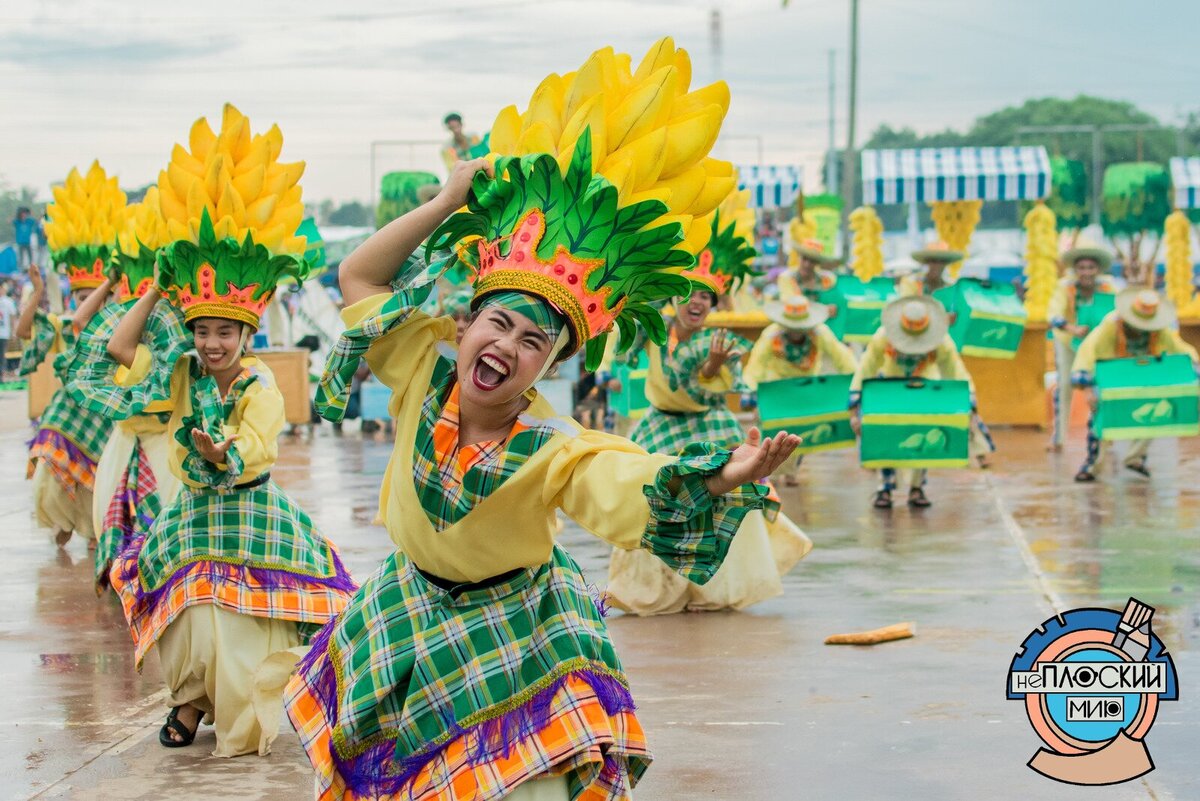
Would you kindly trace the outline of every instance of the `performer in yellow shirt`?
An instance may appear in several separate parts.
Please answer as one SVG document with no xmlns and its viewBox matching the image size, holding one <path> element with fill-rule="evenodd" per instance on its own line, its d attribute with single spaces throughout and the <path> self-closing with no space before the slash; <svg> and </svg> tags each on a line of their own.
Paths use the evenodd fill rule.
<svg viewBox="0 0 1200 801">
<path fill-rule="evenodd" d="M 836 275 L 825 267 L 824 245 L 819 240 L 809 239 L 793 245 L 793 251 L 799 260 L 796 267 L 781 273 L 777 279 L 779 298 L 786 298 L 801 294 L 816 302 L 822 293 L 834 289 L 837 283 Z M 836 306 L 830 309 L 830 316 L 836 313 Z"/>
<path fill-rule="evenodd" d="M 851 385 L 850 408 L 859 410 L 863 380 L 870 378 L 901 378 L 920 377 L 937 380 L 962 380 L 971 384 L 972 402 L 974 407 L 974 389 L 972 380 L 953 342 L 948 335 L 949 322 L 947 313 L 939 302 L 928 296 L 899 297 L 883 308 L 881 327 L 869 342 L 860 360 Z M 898 470 L 886 468 L 881 471 L 881 483 L 873 500 L 876 509 L 891 509 L 893 502 L 892 496 L 897 487 Z M 913 469 L 909 482 L 908 506 L 923 509 L 932 505 L 925 492 L 927 473 L 926 469 Z M 851 420 L 857 429 L 859 420 L 857 415 Z"/>
<path fill-rule="evenodd" d="M 911 274 L 901 279 L 898 289 L 900 296 L 908 296 L 921 294 L 932 295 L 936 291 L 954 284 L 956 280 L 946 274 L 947 267 L 963 259 L 965 254 L 953 250 L 944 242 L 938 241 L 912 253 L 911 257 L 920 267 Z"/>
<path fill-rule="evenodd" d="M 1100 360 L 1164 354 L 1187 354 L 1194 363 L 1200 362 L 1195 349 L 1181 338 L 1177 330 L 1177 320 L 1173 305 L 1153 290 L 1129 288 L 1116 295 L 1116 309 L 1084 338 L 1078 349 L 1071 369 L 1073 386 L 1089 389 L 1089 401 L 1093 414 L 1089 420 L 1087 440 L 1087 457 L 1074 478 L 1078 482 L 1092 482 L 1109 448 L 1109 442 L 1099 439 L 1094 428 L 1094 414 L 1098 402 L 1093 388 L 1096 362 Z M 1146 461 L 1150 440 L 1132 440 L 1124 461 L 1125 468 L 1148 478 L 1150 474 Z"/>
<path fill-rule="evenodd" d="M 782 302 L 767 303 L 763 309 L 771 323 L 762 332 L 752 349 L 742 377 L 751 389 L 757 389 L 759 383 L 826 374 L 852 374 L 856 371 L 857 362 L 850 348 L 838 340 L 825 323 L 828 313 L 824 305 L 811 303 L 804 295 L 795 295 Z M 796 456 L 793 463 L 783 467 L 785 486 L 798 485 L 796 474 L 802 457 Z"/>
<path fill-rule="evenodd" d="M 1048 307 L 1048 317 L 1053 333 L 1055 364 L 1057 377 L 1054 397 L 1054 414 L 1050 450 L 1061 451 L 1066 437 L 1070 414 L 1072 391 L 1071 372 L 1077 349 L 1091 329 L 1080 321 L 1081 314 L 1107 300 L 1106 307 L 1110 308 L 1116 291 L 1116 286 L 1108 272 L 1111 265 L 1111 255 L 1100 247 L 1082 244 L 1067 251 L 1061 258 L 1067 273 L 1058 281 Z"/>
</svg>

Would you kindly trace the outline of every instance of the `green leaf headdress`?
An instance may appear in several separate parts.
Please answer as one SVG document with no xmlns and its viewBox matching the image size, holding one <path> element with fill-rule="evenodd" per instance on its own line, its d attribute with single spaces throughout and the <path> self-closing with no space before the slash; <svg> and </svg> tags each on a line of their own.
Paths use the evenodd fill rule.
<svg viewBox="0 0 1200 801">
<path fill-rule="evenodd" d="M 616 326 L 627 344 L 639 324 L 657 341 L 665 341 L 666 331 L 654 302 L 690 292 L 690 280 L 683 275 L 709 240 L 716 207 L 737 183 L 729 163 L 708 158 L 728 106 L 728 89 L 722 81 L 689 93 L 691 70 L 688 55 L 667 37 L 654 45 L 634 72 L 629 57 L 605 48 L 594 53 L 576 73 L 548 76 L 537 88 L 524 115 L 511 106 L 501 111 L 490 133 L 496 179 L 477 176 L 465 210 L 452 216 L 431 236 L 427 251 L 452 250 L 450 265 L 463 264 L 474 274 L 474 307 L 489 293 L 513 290 L 535 295 L 557 307 L 568 321 L 571 337 L 567 353 L 587 345 L 587 367 L 593 370 L 602 358 L 606 336 Z"/>
</svg>

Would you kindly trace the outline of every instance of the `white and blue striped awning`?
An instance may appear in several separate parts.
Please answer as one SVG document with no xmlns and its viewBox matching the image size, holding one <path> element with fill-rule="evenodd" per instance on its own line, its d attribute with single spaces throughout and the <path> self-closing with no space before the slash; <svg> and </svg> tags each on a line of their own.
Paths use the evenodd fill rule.
<svg viewBox="0 0 1200 801">
<path fill-rule="evenodd" d="M 1007 147 L 930 148 L 890 150 L 864 150 L 861 157 L 864 205 L 963 200 L 1035 200 L 1048 197 L 1051 187 L 1051 170 L 1047 151 L 1041 146 Z"/>
<path fill-rule="evenodd" d="M 750 207 L 755 208 L 780 208 L 792 205 L 801 191 L 803 184 L 802 167 L 795 165 L 747 165 L 737 167 L 739 179 L 738 189 L 751 189 Z"/>
<path fill-rule="evenodd" d="M 1177 209 L 1191 209 L 1200 208 L 1200 157 L 1172 157 L 1169 163 L 1172 183 L 1174 190 L 1174 204 Z"/>
</svg>

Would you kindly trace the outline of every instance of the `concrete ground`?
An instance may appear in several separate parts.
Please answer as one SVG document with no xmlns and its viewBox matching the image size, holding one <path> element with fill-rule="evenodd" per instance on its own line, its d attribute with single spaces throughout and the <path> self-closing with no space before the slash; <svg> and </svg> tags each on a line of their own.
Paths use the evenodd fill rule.
<svg viewBox="0 0 1200 801">
<path fill-rule="evenodd" d="M 1041 432 L 998 431 L 999 454 L 994 469 L 936 473 L 928 487 L 936 506 L 919 513 L 900 507 L 887 515 L 867 508 L 874 481 L 845 450 L 808 459 L 800 488 L 783 490 L 786 511 L 817 543 L 814 552 L 785 578 L 785 595 L 742 613 L 690 614 L 644 619 L 613 616 L 610 627 L 630 677 L 657 759 L 635 795 L 641 801 L 685 799 L 1200 799 L 1200 775 L 1193 761 L 1200 743 L 1200 707 L 1195 690 L 1200 671 L 1199 442 L 1159 442 L 1152 451 L 1153 482 L 1113 468 L 1092 486 L 1070 481 L 1080 457 L 1079 432 L 1065 455 L 1047 455 Z M 29 484 L 24 481 L 24 397 L 0 394 L 0 515 L 6 556 L 0 563 L 0 674 L 7 702 L 0 706 L 0 798 L 79 799 L 300 799 L 310 796 L 311 775 L 294 733 L 285 728 L 269 758 L 214 759 L 212 729 L 203 729 L 191 749 L 163 750 L 155 740 L 166 710 L 153 656 L 140 676 L 134 671 L 131 646 L 116 599 L 93 596 L 89 554 L 78 539 L 59 552 L 31 519 Z M 1086 789 L 1053 783 L 1024 767 L 1039 745 L 1019 703 L 1004 700 L 1005 669 L 1023 638 L 1054 611 L 1095 604 L 1120 609 L 1131 594 L 1157 607 L 1154 625 L 1172 651 L 1181 682 L 1181 701 L 1165 704 L 1147 741 L 1158 769 L 1146 778 L 1115 787 Z M 337 439 L 325 424 L 312 440 L 287 440 L 276 476 L 341 548 L 351 570 L 362 578 L 386 555 L 391 543 L 373 521 L 376 493 L 391 446 L 349 430 Z M 871 648 L 824 646 L 827 634 L 914 620 L 917 637 Z M 608 550 L 571 526 L 563 538 L 596 583 L 604 584 Z"/>
</svg>

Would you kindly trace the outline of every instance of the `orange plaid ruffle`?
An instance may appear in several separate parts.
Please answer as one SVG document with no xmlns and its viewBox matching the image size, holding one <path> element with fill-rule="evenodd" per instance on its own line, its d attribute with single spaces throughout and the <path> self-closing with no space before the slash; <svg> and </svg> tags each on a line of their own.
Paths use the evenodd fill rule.
<svg viewBox="0 0 1200 801">
<path fill-rule="evenodd" d="M 76 496 L 77 489 L 81 487 L 89 491 L 94 489 L 96 465 L 85 457 L 72 453 L 53 440 L 44 439 L 35 442 L 30 446 L 27 478 L 31 478 L 38 460 L 44 460 L 51 474 L 73 500 Z"/>
<path fill-rule="evenodd" d="M 571 678 L 554 698 L 552 716 L 548 725 L 524 740 L 513 743 L 505 757 L 485 764 L 471 764 L 468 737 L 462 737 L 450 743 L 436 760 L 432 761 L 401 794 L 369 797 L 381 801 L 480 801 L 508 796 L 520 784 L 542 776 L 573 773 L 584 789 L 576 801 L 613 801 L 630 797 L 631 783 L 627 770 L 604 770 L 606 756 L 624 763 L 630 758 L 651 761 L 642 727 L 632 711 L 609 716 L 589 685 L 581 679 Z M 317 801 L 367 801 L 348 787 L 332 760 L 331 724 L 321 704 L 313 697 L 301 676 L 295 675 L 284 696 L 289 698 L 289 714 L 317 774 Z"/>
<path fill-rule="evenodd" d="M 137 598 L 138 580 L 136 570 L 137 553 L 133 551 L 117 559 L 109 575 L 111 585 L 118 595 L 134 641 L 136 665 L 140 671 L 144 657 L 169 625 L 188 607 L 204 604 L 213 604 L 239 614 L 300 622 L 329 619 L 338 614 L 346 605 L 348 597 L 344 590 L 310 584 L 300 587 L 266 587 L 259 583 L 245 570 L 229 571 L 234 575 L 222 576 L 215 581 L 202 562 L 190 567 L 191 574 L 172 587 L 160 600 L 149 608 Z M 133 579 L 124 579 L 122 575 L 133 575 Z"/>
</svg>

